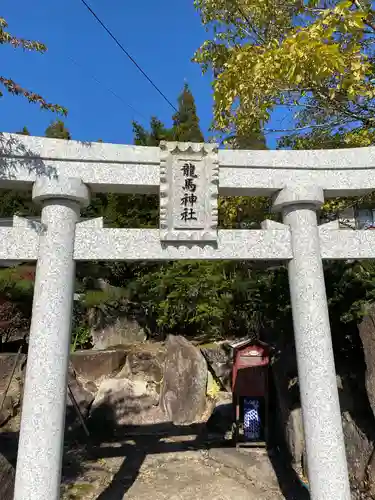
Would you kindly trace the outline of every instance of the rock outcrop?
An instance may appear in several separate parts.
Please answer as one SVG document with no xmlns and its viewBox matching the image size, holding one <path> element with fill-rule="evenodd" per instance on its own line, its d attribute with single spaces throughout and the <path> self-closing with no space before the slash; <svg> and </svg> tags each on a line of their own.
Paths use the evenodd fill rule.
<svg viewBox="0 0 375 500">
<path fill-rule="evenodd" d="M 136 380 L 136 381 L 125 378 L 110 378 L 102 381 L 92 406 L 90 414 L 90 425 L 97 429 L 101 426 L 105 426 L 108 429 L 118 430 L 124 427 L 134 426 L 149 425 L 163 421 L 163 415 L 158 410 L 159 396 L 153 389 L 148 386 L 146 381 Z"/>
<path fill-rule="evenodd" d="M 4 455 L 0 453 L 0 496 L 1 500 L 13 500 L 14 487 L 15 479 L 15 470 L 13 466 Z"/>
<path fill-rule="evenodd" d="M 160 403 L 162 411 L 168 416 L 169 420 L 176 424 L 190 424 L 200 419 L 205 411 L 206 405 L 207 369 L 207 364 L 199 349 L 183 337 L 170 335 L 168 339 L 163 383 L 161 388 Z"/>
<path fill-rule="evenodd" d="M 124 344 L 127 345 L 137 342 L 144 342 L 147 337 L 144 329 L 140 326 L 136 320 L 125 317 L 118 317 L 112 318 L 103 318 L 94 325 L 91 330 L 92 337 L 93 349 L 101 350 Z"/>
<path fill-rule="evenodd" d="M 372 305 L 368 312 L 367 316 L 363 320 L 359 326 L 359 332 L 363 348 L 366 366 L 365 382 L 368 399 L 371 406 L 372 411 L 375 417 L 375 305 Z"/>
</svg>

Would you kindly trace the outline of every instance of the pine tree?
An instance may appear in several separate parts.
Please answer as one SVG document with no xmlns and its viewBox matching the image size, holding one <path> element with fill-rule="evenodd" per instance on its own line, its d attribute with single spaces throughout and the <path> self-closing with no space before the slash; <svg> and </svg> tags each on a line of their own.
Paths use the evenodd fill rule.
<svg viewBox="0 0 375 500">
<path fill-rule="evenodd" d="M 148 145 L 149 135 L 150 135 L 148 131 L 141 125 L 137 122 L 133 121 L 132 126 L 133 126 L 134 142 L 135 145 L 146 146 Z"/>
<path fill-rule="evenodd" d="M 199 125 L 199 120 L 196 108 L 195 100 L 189 88 L 188 84 L 185 84 L 183 90 L 178 99 L 178 111 L 173 117 L 173 126 L 172 131 L 174 140 L 182 142 L 204 142 L 204 138 Z"/>
<path fill-rule="evenodd" d="M 21 131 L 16 132 L 16 134 L 21 135 L 29 136 L 31 135 L 27 127 L 25 126 L 24 126 Z"/>
<path fill-rule="evenodd" d="M 160 141 L 167 140 L 173 140 L 173 135 L 172 130 L 166 128 L 164 124 L 160 120 L 155 117 L 151 117 L 150 124 L 150 131 L 147 131 L 143 126 L 136 122 L 133 122 L 134 143 L 135 145 L 150 146 L 159 146 Z"/>
<path fill-rule="evenodd" d="M 44 135 L 48 138 L 62 139 L 69 140 L 71 139 L 71 135 L 69 131 L 65 126 L 64 122 L 60 120 L 53 121 L 47 128 Z"/>
</svg>

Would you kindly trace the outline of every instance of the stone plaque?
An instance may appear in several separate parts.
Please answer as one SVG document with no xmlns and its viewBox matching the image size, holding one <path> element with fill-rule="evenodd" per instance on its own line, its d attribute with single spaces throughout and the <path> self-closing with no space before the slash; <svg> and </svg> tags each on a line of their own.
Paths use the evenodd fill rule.
<svg viewBox="0 0 375 500">
<path fill-rule="evenodd" d="M 160 237 L 162 241 L 194 241 L 215 242 L 217 238 L 218 208 L 218 183 L 219 179 L 218 148 L 217 144 L 191 143 L 161 142 L 160 189 Z"/>
</svg>

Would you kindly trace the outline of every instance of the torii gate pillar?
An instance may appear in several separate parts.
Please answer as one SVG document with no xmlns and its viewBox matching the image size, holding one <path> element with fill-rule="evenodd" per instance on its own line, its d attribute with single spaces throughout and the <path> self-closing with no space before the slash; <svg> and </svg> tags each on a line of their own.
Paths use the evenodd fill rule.
<svg viewBox="0 0 375 500">
<path fill-rule="evenodd" d="M 297 186 L 293 188 L 286 187 L 274 197 L 274 210 L 282 211 L 284 223 L 290 227 L 293 257 L 288 264 L 289 279 L 300 390 L 311 500 L 351 500 L 350 490 L 334 360 L 319 236 L 316 211 L 324 202 L 323 190 L 316 186 Z"/>
<path fill-rule="evenodd" d="M 60 485 L 64 435 L 68 361 L 71 335 L 71 324 L 75 275 L 75 264 L 73 257 L 76 224 L 79 220 L 80 206 L 89 204 L 89 190 L 78 178 L 64 178 L 52 179 L 41 177 L 35 182 L 33 190 L 33 200 L 43 204 L 42 215 L 42 233 L 39 247 L 28 355 L 23 402 L 16 474 L 14 500 L 58 500 L 60 496 Z"/>
</svg>

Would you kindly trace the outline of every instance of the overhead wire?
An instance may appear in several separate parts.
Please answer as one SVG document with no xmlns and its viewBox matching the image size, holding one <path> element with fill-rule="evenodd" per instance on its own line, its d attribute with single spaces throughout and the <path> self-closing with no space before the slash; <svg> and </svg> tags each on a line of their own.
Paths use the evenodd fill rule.
<svg viewBox="0 0 375 500">
<path fill-rule="evenodd" d="M 177 112 L 178 110 L 168 98 L 162 91 L 154 82 L 136 61 L 120 42 L 117 38 L 112 32 L 99 17 L 86 1 L 87 0 L 81 0 L 81 1 L 91 14 L 101 26 L 113 40 L 121 50 L 137 68 L 153 87 L 169 105 L 173 110 Z"/>
<path fill-rule="evenodd" d="M 145 120 L 147 121 L 147 118 L 133 106 L 129 103 L 127 102 L 118 94 L 111 88 L 104 84 L 94 75 L 88 72 L 82 65 L 78 63 L 75 59 L 68 55 L 67 57 L 70 61 L 71 62 L 83 70 L 85 74 L 98 84 L 98 85 L 103 87 L 106 91 L 110 93 L 127 107 L 135 114 L 136 114 L 141 117 Z"/>
</svg>

